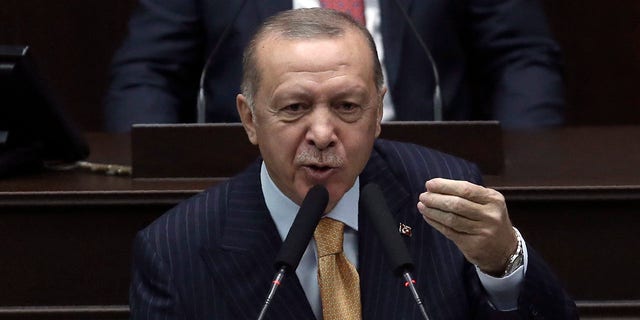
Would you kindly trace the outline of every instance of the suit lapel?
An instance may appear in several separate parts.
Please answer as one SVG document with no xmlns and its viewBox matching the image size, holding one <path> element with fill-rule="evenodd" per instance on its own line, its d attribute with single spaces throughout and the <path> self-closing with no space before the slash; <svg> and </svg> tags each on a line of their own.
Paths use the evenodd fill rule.
<svg viewBox="0 0 640 320">
<path fill-rule="evenodd" d="M 397 79 L 401 62 L 402 56 L 403 39 L 404 31 L 407 26 L 405 19 L 395 2 L 397 1 L 408 13 L 412 0 L 380 0 L 381 29 L 384 51 L 384 64 L 387 72 L 388 82 L 390 89 L 394 87 Z"/>
<path fill-rule="evenodd" d="M 403 286 L 404 280 L 394 275 L 391 270 L 383 247 L 373 227 L 364 213 L 359 214 L 359 260 L 363 315 L 364 319 L 414 319 L 417 309 L 408 290 Z M 418 226 L 423 221 L 415 211 L 415 204 L 410 193 L 397 178 L 393 175 L 392 171 L 374 149 L 372 156 L 361 177 L 361 187 L 369 183 L 377 183 L 381 188 L 388 206 L 395 221 L 414 227 Z M 407 246 L 412 247 L 411 238 L 403 237 Z"/>
<path fill-rule="evenodd" d="M 225 215 L 223 223 L 222 234 L 219 241 L 213 240 L 217 245 L 205 249 L 201 254 L 218 288 L 223 288 L 227 303 L 234 314 L 241 315 L 237 318 L 256 318 L 266 297 L 276 270 L 273 266 L 273 261 L 282 244 L 274 223 L 266 207 L 260 186 L 259 165 L 255 165 L 247 174 L 240 176 L 231 183 L 228 190 L 226 208 L 222 209 Z M 288 272 L 267 313 L 267 319 L 295 319 L 312 318 L 313 314 L 295 272 Z"/>
</svg>

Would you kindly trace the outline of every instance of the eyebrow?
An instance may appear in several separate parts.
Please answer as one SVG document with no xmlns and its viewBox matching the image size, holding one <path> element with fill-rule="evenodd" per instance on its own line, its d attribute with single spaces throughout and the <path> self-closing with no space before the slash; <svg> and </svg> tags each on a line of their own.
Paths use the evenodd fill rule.
<svg viewBox="0 0 640 320">
<path fill-rule="evenodd" d="M 279 87 L 274 91 L 273 100 L 300 99 L 310 99 L 316 96 L 316 90 L 309 90 L 315 86 L 302 84 L 298 81 L 287 85 L 286 87 Z M 354 81 L 346 81 L 348 82 L 337 86 L 333 85 L 330 95 L 331 99 L 342 98 L 349 96 L 355 96 L 359 98 L 364 98 L 368 100 L 369 92 L 366 85 L 358 83 Z"/>
</svg>

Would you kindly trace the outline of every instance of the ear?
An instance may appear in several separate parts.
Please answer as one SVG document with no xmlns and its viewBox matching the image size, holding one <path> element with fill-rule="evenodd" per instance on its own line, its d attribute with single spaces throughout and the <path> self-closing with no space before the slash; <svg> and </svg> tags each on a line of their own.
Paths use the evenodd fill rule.
<svg viewBox="0 0 640 320">
<path fill-rule="evenodd" d="M 257 145 L 258 143 L 256 132 L 254 115 L 253 114 L 246 98 L 241 94 L 237 94 L 236 100 L 237 110 L 244 128 L 249 140 L 253 145 Z"/>
<path fill-rule="evenodd" d="M 379 101 L 378 106 L 376 124 L 376 133 L 375 137 L 378 138 L 381 132 L 381 125 L 383 114 L 383 105 L 384 97 L 387 91 L 387 87 L 383 87 L 380 91 Z"/>
</svg>

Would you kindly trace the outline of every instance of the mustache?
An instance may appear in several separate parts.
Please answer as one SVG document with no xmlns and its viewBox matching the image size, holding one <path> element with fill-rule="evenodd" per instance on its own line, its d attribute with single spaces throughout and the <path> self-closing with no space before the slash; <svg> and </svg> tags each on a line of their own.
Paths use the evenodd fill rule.
<svg viewBox="0 0 640 320">
<path fill-rule="evenodd" d="M 333 151 L 329 150 L 322 151 L 315 149 L 307 149 L 296 155 L 294 163 L 297 165 L 310 165 L 326 167 L 341 167 L 344 163 L 344 159 L 334 153 Z"/>
</svg>

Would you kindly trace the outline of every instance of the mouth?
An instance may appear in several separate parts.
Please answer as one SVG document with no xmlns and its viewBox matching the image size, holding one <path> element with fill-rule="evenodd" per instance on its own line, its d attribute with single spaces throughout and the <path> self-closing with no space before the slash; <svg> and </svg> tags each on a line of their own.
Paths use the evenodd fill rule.
<svg viewBox="0 0 640 320">
<path fill-rule="evenodd" d="M 332 175 L 337 171 L 337 168 L 329 166 L 317 165 L 314 164 L 310 165 L 304 165 L 303 167 L 305 171 L 309 178 L 310 178 L 316 182 L 321 182 L 325 181 Z"/>
<path fill-rule="evenodd" d="M 312 165 L 307 166 L 307 167 L 314 171 L 323 172 L 329 171 L 330 170 L 334 168 L 328 166 Z"/>
</svg>

